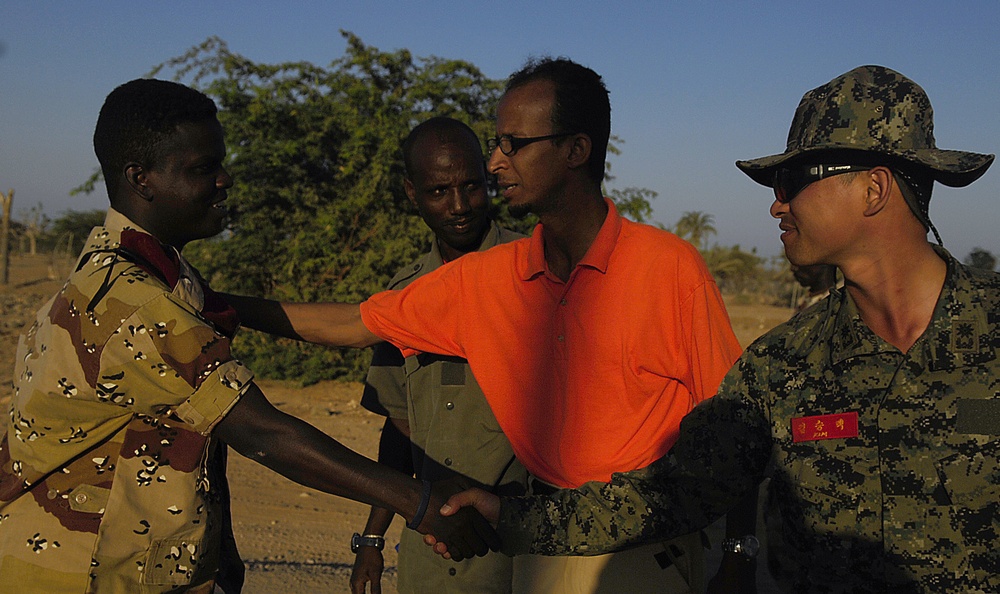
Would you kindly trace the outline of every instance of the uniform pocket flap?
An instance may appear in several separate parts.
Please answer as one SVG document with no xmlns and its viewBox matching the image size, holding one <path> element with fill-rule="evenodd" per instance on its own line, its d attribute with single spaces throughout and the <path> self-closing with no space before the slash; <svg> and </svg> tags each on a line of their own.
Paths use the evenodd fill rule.
<svg viewBox="0 0 1000 594">
<path fill-rule="evenodd" d="M 71 509 L 78 512 L 103 514 L 107 504 L 110 492 L 110 489 L 91 485 L 81 485 L 74 488 L 68 495 L 69 504 Z"/>
</svg>

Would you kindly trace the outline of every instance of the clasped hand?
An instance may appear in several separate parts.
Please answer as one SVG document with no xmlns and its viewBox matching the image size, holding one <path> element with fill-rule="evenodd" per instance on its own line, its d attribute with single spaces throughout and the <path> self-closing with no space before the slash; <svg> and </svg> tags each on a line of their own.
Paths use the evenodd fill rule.
<svg viewBox="0 0 1000 594">
<path fill-rule="evenodd" d="M 476 488 L 471 488 L 454 494 L 442 505 L 436 508 L 439 517 L 446 518 L 459 516 L 471 512 L 485 523 L 496 540 L 496 546 L 490 545 L 491 550 L 499 550 L 500 541 L 494 529 L 499 522 L 500 502 L 499 497 L 482 489 Z M 432 546 L 435 552 L 445 558 L 460 561 L 468 556 L 463 550 L 454 546 L 452 542 L 444 538 L 434 531 L 428 531 L 424 536 L 424 541 L 428 546 Z"/>
<path fill-rule="evenodd" d="M 434 550 L 446 558 L 458 561 L 475 556 L 482 556 L 491 550 L 496 551 L 500 549 L 500 540 L 494 528 L 499 510 L 499 498 L 481 489 L 461 490 L 468 486 L 468 482 L 459 477 L 434 483 L 426 513 L 417 530 L 424 535 L 424 542 L 434 546 Z M 478 509 L 482 505 L 490 498 L 496 499 L 496 510 L 491 521 L 487 520 Z"/>
</svg>

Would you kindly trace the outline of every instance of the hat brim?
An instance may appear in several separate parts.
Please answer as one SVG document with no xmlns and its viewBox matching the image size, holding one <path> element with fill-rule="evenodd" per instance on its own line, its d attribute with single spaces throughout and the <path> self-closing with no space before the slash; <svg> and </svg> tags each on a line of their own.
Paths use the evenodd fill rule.
<svg viewBox="0 0 1000 594">
<path fill-rule="evenodd" d="M 756 182 L 767 187 L 772 187 L 775 170 L 780 166 L 802 160 L 820 153 L 849 151 L 863 153 L 869 156 L 884 156 L 888 159 L 902 159 L 921 166 L 939 182 L 949 187 L 964 187 L 974 182 L 985 173 L 995 159 L 995 155 L 943 149 L 923 149 L 901 150 L 889 152 L 861 151 L 849 146 L 825 146 L 796 150 L 751 160 L 736 161 L 736 166 Z"/>
</svg>

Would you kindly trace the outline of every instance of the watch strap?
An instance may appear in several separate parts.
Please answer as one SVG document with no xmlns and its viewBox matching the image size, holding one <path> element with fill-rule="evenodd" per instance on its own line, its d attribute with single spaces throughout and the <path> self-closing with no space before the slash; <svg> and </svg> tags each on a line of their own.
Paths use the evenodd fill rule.
<svg viewBox="0 0 1000 594">
<path fill-rule="evenodd" d="M 351 548 L 352 552 L 356 552 L 362 547 L 373 547 L 378 550 L 383 550 L 385 545 L 385 540 L 383 536 L 378 534 L 368 534 L 362 535 L 358 533 L 354 533 L 351 540 Z"/>
</svg>

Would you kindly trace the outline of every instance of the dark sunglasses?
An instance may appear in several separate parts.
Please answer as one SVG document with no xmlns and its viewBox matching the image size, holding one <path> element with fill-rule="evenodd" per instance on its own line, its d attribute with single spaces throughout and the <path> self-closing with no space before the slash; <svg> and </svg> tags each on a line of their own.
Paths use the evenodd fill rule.
<svg viewBox="0 0 1000 594">
<path fill-rule="evenodd" d="M 871 169 L 872 165 L 846 165 L 842 164 L 832 165 L 819 164 L 802 166 L 797 168 L 778 168 L 775 172 L 772 186 L 776 200 L 784 204 L 789 202 L 794 198 L 808 185 L 819 180 L 841 174 L 859 171 L 866 171 Z"/>
<path fill-rule="evenodd" d="M 575 134 L 574 131 L 534 137 L 515 137 L 508 134 L 497 137 L 487 139 L 487 145 L 488 155 L 492 155 L 498 147 L 504 155 L 510 156 L 514 154 L 523 147 L 533 143 L 545 140 L 550 140 Z"/>
</svg>

